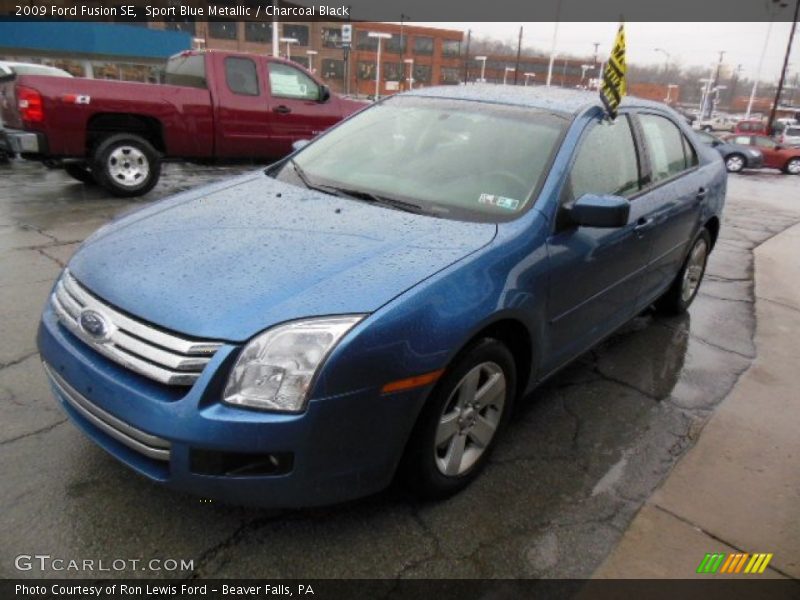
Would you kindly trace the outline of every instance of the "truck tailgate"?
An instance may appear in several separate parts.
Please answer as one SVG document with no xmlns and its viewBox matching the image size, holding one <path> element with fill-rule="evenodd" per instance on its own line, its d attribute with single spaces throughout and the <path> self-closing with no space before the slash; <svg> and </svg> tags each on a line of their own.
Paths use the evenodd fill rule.
<svg viewBox="0 0 800 600">
<path fill-rule="evenodd" d="M 9 128 L 21 128 L 22 124 L 19 113 L 14 88 L 16 80 L 12 79 L 11 80 L 0 82 L 0 125 Z"/>
</svg>

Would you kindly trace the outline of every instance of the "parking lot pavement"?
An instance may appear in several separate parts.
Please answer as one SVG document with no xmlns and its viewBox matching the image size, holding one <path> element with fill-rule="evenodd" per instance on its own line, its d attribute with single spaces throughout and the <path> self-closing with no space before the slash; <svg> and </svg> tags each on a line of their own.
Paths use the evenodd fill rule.
<svg viewBox="0 0 800 600">
<path fill-rule="evenodd" d="M 291 511 L 262 511 L 211 504 L 158 487 L 118 464 L 68 423 L 49 393 L 35 350 L 34 337 L 39 314 L 56 274 L 82 239 L 117 213 L 238 170 L 169 164 L 163 182 L 144 199 L 123 202 L 36 165 L 16 163 L 0 171 L 0 415 L 0 577 L 118 576 L 367 577 L 588 577 L 613 548 L 639 508 L 696 439 L 707 419 L 754 358 L 753 248 L 800 220 L 800 179 L 765 173 L 731 176 L 724 225 L 699 296 L 688 315 L 670 320 L 645 314 L 518 404 L 512 423 L 482 477 L 464 493 L 439 504 L 416 504 L 397 486 L 363 501 L 322 509 Z M 39 553 L 67 559 L 131 559 L 174 558 L 194 561 L 192 571 L 80 572 L 14 570 L 14 556 Z"/>
</svg>

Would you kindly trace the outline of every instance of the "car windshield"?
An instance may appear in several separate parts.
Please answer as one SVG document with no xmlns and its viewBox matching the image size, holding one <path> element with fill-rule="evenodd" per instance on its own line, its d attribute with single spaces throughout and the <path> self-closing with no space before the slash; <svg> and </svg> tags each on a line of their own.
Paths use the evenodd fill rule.
<svg viewBox="0 0 800 600">
<path fill-rule="evenodd" d="M 301 151 L 277 173 L 277 178 L 293 183 L 301 183 L 327 192 L 387 206 L 452 219 L 493 222 L 510 220 L 520 215 L 529 203 L 543 178 L 568 121 L 568 117 L 536 109 L 457 100 L 399 96 L 376 105 L 343 123 Z"/>
<path fill-rule="evenodd" d="M 786 136 L 799 137 L 800 137 L 800 127 L 797 127 L 793 126 L 791 127 L 787 127 L 784 132 Z"/>
</svg>

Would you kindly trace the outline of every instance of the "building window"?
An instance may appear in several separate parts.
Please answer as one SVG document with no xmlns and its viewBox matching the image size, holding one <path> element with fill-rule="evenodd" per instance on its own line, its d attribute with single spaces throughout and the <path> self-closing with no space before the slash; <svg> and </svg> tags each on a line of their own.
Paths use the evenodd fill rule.
<svg viewBox="0 0 800 600">
<path fill-rule="evenodd" d="M 228 87 L 236 95 L 259 96 L 259 86 L 255 63 L 250 58 L 234 57 L 227 57 L 225 60 L 225 68 L 226 80 Z"/>
<path fill-rule="evenodd" d="M 292 56 L 291 58 L 292 62 L 294 62 L 308 69 L 310 65 L 309 58 L 308 56 Z"/>
<path fill-rule="evenodd" d="M 216 39 L 231 40 L 237 40 L 237 23 L 228 21 L 210 21 L 207 25 L 208 27 L 209 37 Z"/>
<path fill-rule="evenodd" d="M 413 77 L 416 82 L 425 83 L 430 83 L 431 79 L 431 67 L 428 65 L 416 65 L 415 63 L 413 71 Z"/>
<path fill-rule="evenodd" d="M 442 84 L 456 84 L 460 83 L 460 69 L 456 68 L 452 68 L 442 67 L 440 73 L 440 79 Z"/>
<path fill-rule="evenodd" d="M 321 73 L 323 78 L 328 79 L 344 79 L 344 61 L 335 59 L 324 59 L 322 62 L 322 69 Z"/>
<path fill-rule="evenodd" d="M 342 44 L 342 32 L 341 28 L 331 28 L 327 27 L 322 29 L 322 45 L 326 48 L 339 48 Z"/>
<path fill-rule="evenodd" d="M 359 61 L 358 66 L 358 78 L 362 80 L 374 80 L 376 76 L 376 63 L 373 62 Z"/>
<path fill-rule="evenodd" d="M 295 25 L 283 24 L 283 37 L 298 39 L 298 46 L 308 46 L 309 38 L 309 27 L 305 25 Z"/>
<path fill-rule="evenodd" d="M 414 42 L 414 50 L 415 54 L 422 55 L 432 55 L 434 47 L 434 39 L 431 37 L 422 37 L 416 36 Z"/>
<path fill-rule="evenodd" d="M 407 35 L 403 35 L 402 42 L 399 34 L 392 34 L 392 37 L 386 40 L 385 41 L 385 50 L 390 53 L 394 53 L 397 54 L 401 53 L 405 53 L 407 42 Z"/>
<path fill-rule="evenodd" d="M 443 40 L 442 45 L 442 55 L 446 57 L 458 57 L 460 54 L 460 47 L 461 43 L 460 40 Z"/>
<path fill-rule="evenodd" d="M 249 42 L 255 42 L 268 43 L 272 41 L 272 23 L 266 22 L 261 22 L 247 21 L 245 24 L 245 40 Z"/>
<path fill-rule="evenodd" d="M 369 37 L 367 31 L 359 31 L 357 38 L 357 49 L 364 51 L 377 51 L 378 43 L 378 38 L 373 38 Z"/>
<path fill-rule="evenodd" d="M 384 77 L 383 77 L 385 81 L 400 81 L 404 78 L 403 75 L 403 63 L 395 62 L 384 62 L 383 65 Z"/>
<path fill-rule="evenodd" d="M 165 29 L 174 31 L 178 31 L 188 33 L 194 36 L 196 33 L 196 25 L 194 21 L 184 20 L 169 20 L 164 23 Z"/>
</svg>

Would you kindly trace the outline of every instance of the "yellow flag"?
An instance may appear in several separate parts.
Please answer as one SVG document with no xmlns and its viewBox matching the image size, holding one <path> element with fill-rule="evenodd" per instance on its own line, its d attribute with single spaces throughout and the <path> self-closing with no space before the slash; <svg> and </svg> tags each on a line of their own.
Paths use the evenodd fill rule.
<svg viewBox="0 0 800 600">
<path fill-rule="evenodd" d="M 600 98 L 611 119 L 616 118 L 618 107 L 622 98 L 626 93 L 626 76 L 625 43 L 624 24 L 620 24 L 611 54 L 605 65 L 602 77 L 602 82 L 600 90 Z"/>
</svg>

